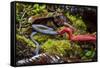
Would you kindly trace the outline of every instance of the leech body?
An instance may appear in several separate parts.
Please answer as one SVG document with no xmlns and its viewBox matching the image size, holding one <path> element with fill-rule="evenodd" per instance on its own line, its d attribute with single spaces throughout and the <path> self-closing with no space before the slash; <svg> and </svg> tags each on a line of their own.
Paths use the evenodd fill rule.
<svg viewBox="0 0 100 68">
<path fill-rule="evenodd" d="M 83 42 L 85 41 L 88 42 L 86 41 L 91 42 L 95 42 L 96 40 L 96 35 L 89 34 L 81 35 L 75 35 L 77 36 L 73 35 L 72 31 L 73 30 L 69 28 L 65 28 L 57 32 L 60 34 L 62 34 L 67 33 L 69 36 L 69 40 L 74 41 L 82 41 Z"/>
</svg>

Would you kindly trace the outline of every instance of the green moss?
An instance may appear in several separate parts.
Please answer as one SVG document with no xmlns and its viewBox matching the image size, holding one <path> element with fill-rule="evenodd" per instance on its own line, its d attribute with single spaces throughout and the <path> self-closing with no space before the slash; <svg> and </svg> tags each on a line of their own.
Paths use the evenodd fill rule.
<svg viewBox="0 0 100 68">
<path fill-rule="evenodd" d="M 47 12 L 46 9 L 46 5 L 44 4 L 42 5 L 36 4 L 33 5 L 33 10 L 32 10 L 34 14 L 39 14 L 40 13 Z M 44 12 L 44 10 L 45 10 L 45 11 Z"/>
<path fill-rule="evenodd" d="M 48 39 L 41 47 L 45 53 L 46 52 L 47 52 L 51 54 L 55 54 L 63 56 L 66 52 L 67 53 L 66 51 L 70 50 L 71 46 L 70 42 L 67 40 L 58 40 Z"/>
<path fill-rule="evenodd" d="M 82 60 L 86 60 L 93 59 L 95 55 L 95 51 L 89 50 L 85 53 L 84 54 L 81 58 Z"/>
<path fill-rule="evenodd" d="M 82 50 L 80 46 L 75 43 L 72 45 L 69 40 L 60 40 L 48 39 L 41 47 L 42 51 L 45 52 L 49 53 L 50 54 L 54 54 L 62 56 L 64 56 L 68 57 L 69 55 L 69 57 L 73 55 L 74 56 L 80 57 L 82 52 Z"/>
<path fill-rule="evenodd" d="M 66 15 L 70 20 L 72 24 L 78 31 L 79 32 L 75 31 L 78 32 L 75 34 L 79 33 L 83 33 L 86 32 L 87 26 L 86 26 L 84 21 L 82 20 L 81 16 L 77 17 L 79 16 L 72 15 L 67 12 Z"/>
<path fill-rule="evenodd" d="M 93 58 L 95 54 L 95 51 L 87 51 L 85 54 L 86 57 L 89 58 Z"/>
<path fill-rule="evenodd" d="M 47 35 L 39 33 L 38 33 L 32 37 L 35 39 L 38 43 L 39 41 L 39 44 L 41 44 L 45 43 L 48 39 L 58 40 L 67 39 L 65 37 L 58 35 Z"/>
<path fill-rule="evenodd" d="M 16 34 L 16 40 L 17 40 L 29 46 L 33 46 L 31 47 L 35 48 L 35 44 L 29 39 L 24 36 L 23 36 Z"/>
</svg>

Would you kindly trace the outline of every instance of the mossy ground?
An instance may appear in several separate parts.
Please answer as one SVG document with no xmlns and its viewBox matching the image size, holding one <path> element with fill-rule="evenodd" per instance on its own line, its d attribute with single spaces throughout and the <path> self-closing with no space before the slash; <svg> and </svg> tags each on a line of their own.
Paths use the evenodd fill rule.
<svg viewBox="0 0 100 68">
<path fill-rule="evenodd" d="M 17 3 L 16 6 L 16 21 L 17 19 L 16 26 L 16 32 L 17 30 L 16 38 L 16 48 L 17 60 L 18 60 L 31 57 L 34 56 L 34 52 L 36 47 L 34 43 L 32 41 L 30 37 L 30 35 L 32 32 L 33 31 L 32 26 L 33 23 L 32 22 L 28 22 L 28 18 L 31 16 L 42 17 L 53 16 L 52 12 L 49 11 L 51 10 L 46 7 L 51 7 L 45 4 L 40 4 L 42 5 L 36 4 L 32 4 L 28 5 L 30 4 Z M 94 57 L 96 53 L 95 52 L 95 48 L 92 48 L 93 44 L 88 43 L 86 44 L 87 43 L 80 44 L 80 42 L 71 42 L 70 39 L 69 41 L 65 35 L 61 36 L 57 35 L 56 36 L 44 35 L 40 33 L 38 33 L 32 37 L 41 45 L 40 52 L 41 53 L 45 53 L 54 54 L 64 57 L 62 58 L 66 58 L 66 57 L 70 59 L 70 58 L 74 58 L 74 57 L 82 61 L 86 60 L 90 60 L 91 58 L 91 60 L 95 59 Z M 59 10 L 57 13 L 58 13 L 59 15 L 60 11 L 64 13 L 64 14 L 71 22 L 70 24 L 77 29 L 75 33 L 74 34 L 81 34 L 90 33 L 86 31 L 88 26 L 86 26 L 84 21 L 83 20 L 81 16 L 74 15 L 70 14 L 70 12 L 63 11 L 58 7 L 56 7 L 56 10 L 60 9 Z M 82 45 L 87 46 L 91 47 L 89 48 L 85 48 L 85 49 L 80 46 L 84 46 Z M 50 26 L 52 25 L 49 25 L 51 21 L 47 22 L 49 23 L 45 23 L 46 25 Z M 55 30 L 57 30 L 62 27 L 56 27 L 57 29 Z M 54 23 L 52 26 L 55 27 Z"/>
</svg>

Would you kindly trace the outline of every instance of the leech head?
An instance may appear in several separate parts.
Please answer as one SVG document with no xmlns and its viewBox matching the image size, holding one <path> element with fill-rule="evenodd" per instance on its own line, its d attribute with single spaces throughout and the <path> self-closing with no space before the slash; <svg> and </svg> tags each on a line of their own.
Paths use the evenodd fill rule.
<svg viewBox="0 0 100 68">
<path fill-rule="evenodd" d="M 61 36 L 62 34 L 67 33 L 69 37 L 70 40 L 72 37 L 72 29 L 66 27 L 58 31 L 58 32 Z"/>
</svg>

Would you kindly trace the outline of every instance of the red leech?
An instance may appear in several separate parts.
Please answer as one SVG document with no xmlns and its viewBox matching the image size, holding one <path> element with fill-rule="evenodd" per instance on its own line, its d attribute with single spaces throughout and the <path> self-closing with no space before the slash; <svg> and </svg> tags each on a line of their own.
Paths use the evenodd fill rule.
<svg viewBox="0 0 100 68">
<path fill-rule="evenodd" d="M 89 41 L 95 42 L 96 40 L 96 35 L 89 34 L 81 35 L 76 35 L 76 36 L 72 34 L 72 29 L 70 28 L 65 27 L 65 28 L 57 32 L 60 34 L 68 33 L 69 37 L 69 40 L 74 41 L 88 41 L 91 42 Z"/>
</svg>

